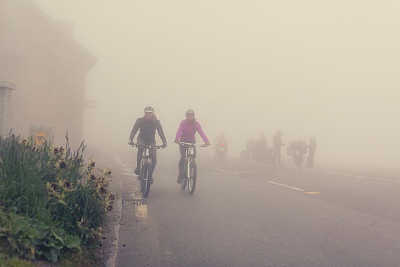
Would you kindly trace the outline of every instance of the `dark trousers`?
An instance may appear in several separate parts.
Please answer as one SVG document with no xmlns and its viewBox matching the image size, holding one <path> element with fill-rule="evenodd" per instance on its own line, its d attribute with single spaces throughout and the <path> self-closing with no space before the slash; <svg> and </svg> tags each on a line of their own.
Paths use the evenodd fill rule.
<svg viewBox="0 0 400 267">
<path fill-rule="evenodd" d="M 281 164 L 281 149 L 279 148 L 274 148 L 273 157 L 273 164 Z"/>
</svg>

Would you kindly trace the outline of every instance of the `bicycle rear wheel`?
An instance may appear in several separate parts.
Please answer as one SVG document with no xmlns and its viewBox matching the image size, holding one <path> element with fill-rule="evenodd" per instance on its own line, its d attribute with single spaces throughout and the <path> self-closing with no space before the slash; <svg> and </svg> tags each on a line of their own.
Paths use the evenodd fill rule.
<svg viewBox="0 0 400 267">
<path fill-rule="evenodd" d="M 147 198 L 149 194 L 150 189 L 149 172 L 149 164 L 145 164 L 144 166 L 143 164 L 142 173 L 141 188 L 142 194 L 143 192 L 143 197 Z"/>
<path fill-rule="evenodd" d="M 190 177 L 188 177 L 188 190 L 190 194 L 193 194 L 195 190 L 197 177 L 197 166 L 195 162 L 191 162 L 190 167 Z"/>
</svg>

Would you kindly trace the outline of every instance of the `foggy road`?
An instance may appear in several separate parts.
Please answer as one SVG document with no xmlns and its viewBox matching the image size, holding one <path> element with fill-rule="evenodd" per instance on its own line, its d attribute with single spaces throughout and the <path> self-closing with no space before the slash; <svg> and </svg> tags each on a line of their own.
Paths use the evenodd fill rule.
<svg viewBox="0 0 400 267">
<path fill-rule="evenodd" d="M 71 152 L 84 143 L 96 157 L 96 166 L 113 170 L 108 190 L 96 183 L 108 206 L 106 222 L 91 229 L 96 243 L 102 240 L 101 254 L 94 249 L 95 257 L 104 257 L 107 266 L 400 266 L 400 156 L 400 89 L 399 71 L 400 67 L 400 1 L 231 1 L 143 1 L 73 0 L 65 1 L 43 0 L 0 0 L 0 136 L 15 134 L 38 147 L 45 141 Z M 203 149 L 198 158 L 198 179 L 195 194 L 190 195 L 177 184 L 179 149 L 171 145 L 177 140 L 195 142 L 196 131 L 205 143 L 229 147 L 229 162 L 212 161 L 213 149 Z M 148 199 L 140 197 L 137 177 L 133 173 L 137 151 L 128 147 L 128 143 L 138 140 L 170 146 L 166 151 L 160 151 L 153 184 Z M 254 156 L 253 148 L 271 155 L 281 149 L 283 167 L 236 160 L 244 149 Z M 297 150 L 316 160 L 315 170 L 294 168 L 287 160 Z M 44 257 L 39 251 L 24 255 L 18 250 L 27 248 L 22 239 L 21 246 L 13 246 L 17 252 L 5 255 L 20 258 Z M 76 223 L 80 227 L 87 217 L 79 215 Z M 10 200 L 0 200 L 0 208 Z M 69 251 L 63 248 L 60 259 Z"/>
<path fill-rule="evenodd" d="M 400 260 L 400 216 L 398 198 L 400 191 L 400 179 L 375 176 L 357 175 L 319 170 L 308 170 L 293 168 L 289 166 L 276 166 L 241 162 L 233 160 L 226 162 L 216 162 L 199 158 L 198 182 L 194 196 L 182 190 L 176 182 L 177 163 L 169 158 L 160 157 L 149 198 L 143 200 L 138 192 L 138 182 L 129 170 L 133 167 L 132 159 L 115 157 L 114 178 L 119 181 L 122 189 L 122 213 L 119 229 L 118 254 L 114 255 L 116 266 L 396 266 Z"/>
</svg>

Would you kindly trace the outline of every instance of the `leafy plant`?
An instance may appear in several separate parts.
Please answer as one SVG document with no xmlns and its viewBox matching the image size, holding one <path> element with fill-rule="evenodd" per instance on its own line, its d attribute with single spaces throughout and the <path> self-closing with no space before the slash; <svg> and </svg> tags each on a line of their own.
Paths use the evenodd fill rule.
<svg viewBox="0 0 400 267">
<path fill-rule="evenodd" d="M 76 151 L 71 151 L 67 137 L 67 142 L 65 148 L 57 148 L 46 142 L 40 147 L 33 146 L 29 141 L 12 134 L 4 138 L 0 138 L 0 253 L 16 257 L 27 259 L 43 258 L 49 261 L 56 262 L 64 251 L 79 248 L 99 245 L 101 241 L 101 226 L 105 213 L 112 209 L 114 197 L 108 189 L 106 178 L 112 174 L 110 170 L 101 171 L 99 176 L 95 172 L 95 163 L 90 159 L 89 164 L 85 165 L 82 155 L 86 146 L 82 143 Z"/>
</svg>

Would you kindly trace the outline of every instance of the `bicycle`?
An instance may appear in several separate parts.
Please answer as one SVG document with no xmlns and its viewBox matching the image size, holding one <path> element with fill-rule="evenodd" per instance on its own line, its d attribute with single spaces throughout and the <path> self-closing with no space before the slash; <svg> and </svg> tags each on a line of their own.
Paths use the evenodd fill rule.
<svg viewBox="0 0 400 267">
<path fill-rule="evenodd" d="M 140 182 L 140 190 L 143 194 L 143 197 L 147 198 L 149 194 L 150 190 L 150 186 L 152 183 L 152 159 L 150 156 L 150 150 L 153 146 L 153 145 L 141 145 L 133 143 L 129 143 L 132 147 L 143 148 L 142 157 L 142 159 L 140 165 L 140 173 L 138 177 Z M 162 146 L 158 146 L 154 145 L 155 149 L 165 148 Z"/>
<path fill-rule="evenodd" d="M 188 193 L 193 194 L 196 186 L 197 174 L 197 166 L 195 158 L 196 158 L 195 147 L 198 146 L 202 147 L 206 147 L 206 145 L 205 144 L 199 145 L 191 143 L 181 142 L 179 142 L 179 145 L 183 145 L 184 146 L 186 151 L 185 154 L 185 160 L 182 180 L 181 181 L 181 190 L 185 190 L 187 184 Z"/>
</svg>

